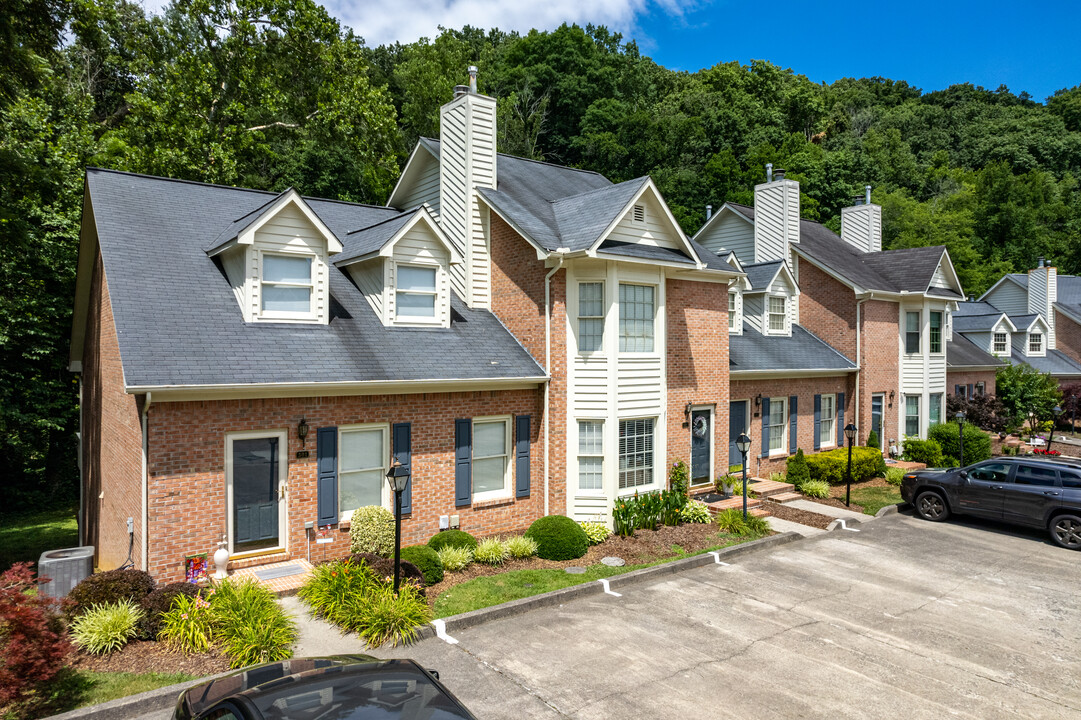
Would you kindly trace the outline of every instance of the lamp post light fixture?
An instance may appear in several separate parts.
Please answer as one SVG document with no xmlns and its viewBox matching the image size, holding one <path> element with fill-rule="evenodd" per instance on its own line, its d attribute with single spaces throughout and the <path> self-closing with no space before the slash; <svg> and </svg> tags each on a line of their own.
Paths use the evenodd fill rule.
<svg viewBox="0 0 1081 720">
<path fill-rule="evenodd" d="M 1052 427 L 1048 437 L 1048 441 L 1046 447 L 1046 451 L 1049 455 L 1053 438 L 1054 432 L 1058 419 L 1062 412 L 1061 406 L 1056 405 L 1052 410 L 1053 416 Z"/>
<path fill-rule="evenodd" d="M 966 415 L 963 411 L 958 411 L 955 416 L 959 429 L 959 440 L 960 444 L 959 455 L 959 461 L 960 467 L 965 467 L 964 458 L 963 431 L 963 427 Z"/>
<path fill-rule="evenodd" d="M 747 518 L 747 457 L 751 441 L 750 437 L 744 432 L 739 435 L 736 440 L 736 445 L 742 457 L 742 476 L 743 480 L 742 484 L 743 496 L 743 517 Z"/>
<path fill-rule="evenodd" d="M 850 497 L 852 477 L 852 451 L 853 445 L 857 432 L 857 427 L 851 422 L 844 427 L 844 434 L 848 443 L 847 483 L 845 507 L 850 506 Z"/>
<path fill-rule="evenodd" d="M 394 584 L 393 589 L 396 596 L 399 590 L 400 576 L 401 521 L 402 509 L 402 494 L 406 489 L 410 476 L 410 471 L 394 458 L 386 475 L 389 485 L 395 496 L 395 543 L 394 566 Z"/>
<path fill-rule="evenodd" d="M 309 426 L 303 416 L 297 426 L 297 435 L 301 442 L 302 448 L 304 447 L 306 438 L 309 433 Z"/>
</svg>

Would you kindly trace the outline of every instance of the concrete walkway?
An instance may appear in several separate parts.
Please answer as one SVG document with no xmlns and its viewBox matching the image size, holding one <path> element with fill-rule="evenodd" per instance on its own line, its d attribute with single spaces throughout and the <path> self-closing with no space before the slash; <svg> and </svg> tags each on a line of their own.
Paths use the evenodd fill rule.
<svg viewBox="0 0 1081 720">
<path fill-rule="evenodd" d="M 772 529 L 779 533 L 790 532 L 794 532 L 806 537 L 811 537 L 826 532 L 826 530 L 771 516 L 765 518 Z"/>
<path fill-rule="evenodd" d="M 785 504 L 788 506 L 838 519 L 854 520 L 858 522 L 863 522 L 872 518 L 871 516 L 858 512 L 852 511 L 847 509 L 808 500 L 795 500 Z"/>
<path fill-rule="evenodd" d="M 307 605 L 294 596 L 280 598 L 279 602 L 285 610 L 295 618 L 300 634 L 294 652 L 294 657 L 315 656 L 338 654 L 363 653 L 370 652 L 365 642 L 354 634 L 343 634 L 339 628 L 322 620 L 313 617 L 309 614 Z"/>
</svg>

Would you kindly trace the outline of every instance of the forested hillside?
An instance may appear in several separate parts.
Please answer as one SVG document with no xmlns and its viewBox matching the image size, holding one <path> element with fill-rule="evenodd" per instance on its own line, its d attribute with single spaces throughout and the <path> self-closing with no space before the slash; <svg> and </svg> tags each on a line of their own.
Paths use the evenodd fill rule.
<svg viewBox="0 0 1081 720">
<path fill-rule="evenodd" d="M 897 79 L 845 79 L 826 86 L 766 62 L 722 63 L 694 74 L 667 70 L 640 54 L 636 45 L 601 28 L 568 27 L 525 35 L 475 29 L 447 30 L 430 41 L 372 48 L 309 0 L 187 0 L 173 4 L 162 17 L 146 17 L 138 5 L 114 0 L 0 0 L 0 433 L 0 465 L 9 506 L 74 493 L 77 386 L 66 365 L 84 167 L 89 165 L 267 189 L 295 187 L 306 194 L 376 203 L 384 202 L 417 136 L 438 134 L 438 108 L 466 78 L 466 65 L 480 66 L 480 90 L 498 98 L 501 151 L 598 170 L 616 181 L 652 174 L 688 233 L 704 221 L 704 205 L 749 201 L 768 161 L 801 182 L 803 214 L 836 227 L 840 209 L 868 183 L 884 209 L 886 247 L 946 244 L 967 290 L 979 293 L 1004 271 L 1028 269 L 1043 254 L 1066 272 L 1081 272 L 1081 86 L 1061 90 L 1043 104 L 1025 95 L 964 85 L 926 93 Z"/>
</svg>

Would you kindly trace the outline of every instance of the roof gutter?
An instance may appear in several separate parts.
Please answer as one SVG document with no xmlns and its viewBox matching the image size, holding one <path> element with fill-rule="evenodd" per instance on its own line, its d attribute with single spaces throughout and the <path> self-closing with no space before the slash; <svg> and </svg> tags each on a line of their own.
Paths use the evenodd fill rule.
<svg viewBox="0 0 1081 720">
<path fill-rule="evenodd" d="M 549 512 L 550 430 L 550 389 L 551 367 L 551 280 L 555 273 L 563 267 L 564 258 L 562 253 L 558 251 L 555 254 L 557 263 L 546 275 L 544 281 L 545 297 L 545 372 L 549 380 L 544 383 L 544 414 L 545 434 L 544 457 L 544 515 L 548 516 Z"/>
</svg>

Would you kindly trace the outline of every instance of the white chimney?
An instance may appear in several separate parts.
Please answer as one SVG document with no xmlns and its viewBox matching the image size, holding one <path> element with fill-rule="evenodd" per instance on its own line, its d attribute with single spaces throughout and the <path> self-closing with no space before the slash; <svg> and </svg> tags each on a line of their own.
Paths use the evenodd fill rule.
<svg viewBox="0 0 1081 720">
<path fill-rule="evenodd" d="M 842 208 L 841 215 L 841 236 L 843 240 L 862 252 L 878 252 L 882 250 L 881 235 L 881 206 L 871 203 L 871 186 L 867 185 L 865 189 L 865 195 L 856 197 L 853 207 Z"/>
<path fill-rule="evenodd" d="M 755 263 L 783 260 L 789 262 L 789 246 L 799 242 L 800 207 L 798 182 L 784 179 L 785 170 L 774 169 L 770 163 L 767 167 L 767 182 L 756 186 L 754 192 L 755 224 L 754 222 Z"/>
<path fill-rule="evenodd" d="M 1040 315 L 1047 322 L 1049 330 L 1046 345 L 1047 349 L 1056 349 L 1056 335 L 1054 311 L 1052 306 L 1057 300 L 1057 272 L 1056 268 L 1047 264 L 1044 258 L 1040 257 L 1036 268 L 1029 271 L 1028 294 L 1028 312 Z"/>
<path fill-rule="evenodd" d="M 473 308 L 490 308 L 490 256 L 485 230 L 487 219 L 479 204 L 477 188 L 496 188 L 496 99 L 476 93 L 476 67 L 469 66 L 470 82 L 468 86 L 456 86 L 454 99 L 440 108 L 440 222 L 445 233 L 461 252 L 465 262 L 458 266 L 451 266 L 451 280 L 455 291 Z"/>
</svg>

